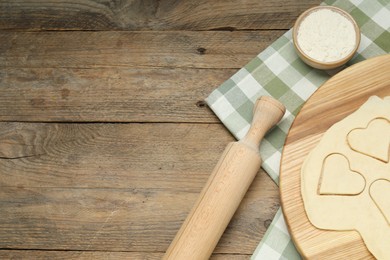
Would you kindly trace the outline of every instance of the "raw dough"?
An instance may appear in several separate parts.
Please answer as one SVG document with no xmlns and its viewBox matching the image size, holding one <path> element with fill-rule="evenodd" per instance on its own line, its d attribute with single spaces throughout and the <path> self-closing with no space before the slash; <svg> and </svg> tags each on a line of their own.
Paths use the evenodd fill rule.
<svg viewBox="0 0 390 260">
<path fill-rule="evenodd" d="M 347 139 L 350 147 L 354 150 L 375 158 L 376 158 L 385 162 L 389 162 L 389 151 L 390 135 L 383 135 L 383 133 L 390 133 L 390 122 L 383 118 L 379 118 L 371 121 L 367 128 L 355 129 L 350 132 Z"/>
<path fill-rule="evenodd" d="M 319 194 L 324 195 L 356 195 L 360 193 L 364 190 L 365 186 L 365 180 L 363 176 L 359 173 L 350 169 L 349 162 L 347 158 L 341 154 L 332 154 L 325 158 L 324 163 L 322 169 L 322 173 L 319 185 Z"/>
<path fill-rule="evenodd" d="M 370 188 L 370 194 L 373 200 L 377 205 L 380 210 L 381 210 L 383 215 L 385 216 L 388 223 L 390 226 L 390 199 L 389 201 L 390 195 L 390 182 L 386 180 L 381 179 L 372 183 L 371 187 Z"/>
<path fill-rule="evenodd" d="M 309 154 L 303 164 L 301 171 L 301 191 L 306 212 L 311 223 L 318 228 L 322 229 L 343 231 L 350 230 L 355 230 L 360 233 L 369 251 L 378 259 L 390 259 L 390 252 L 389 248 L 390 240 L 390 167 L 389 160 L 390 138 L 390 96 L 383 99 L 373 96 L 355 112 L 331 127 L 322 137 L 320 142 Z M 346 181 L 350 183 L 341 183 Z"/>
</svg>

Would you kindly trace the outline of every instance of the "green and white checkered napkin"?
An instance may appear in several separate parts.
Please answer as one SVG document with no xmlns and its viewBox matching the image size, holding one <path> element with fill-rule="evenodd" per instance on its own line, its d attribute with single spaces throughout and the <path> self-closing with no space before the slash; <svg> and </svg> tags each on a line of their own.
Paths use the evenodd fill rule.
<svg viewBox="0 0 390 260">
<path fill-rule="evenodd" d="M 286 106 L 287 111 L 281 122 L 266 137 L 261 144 L 260 151 L 263 161 L 262 167 L 272 178 L 275 182 L 279 183 L 279 167 L 283 145 L 290 126 L 298 112 L 307 99 L 333 74 L 329 71 L 323 71 L 311 68 L 301 61 L 295 53 L 292 41 L 292 31 L 290 30 L 283 35 L 209 95 L 206 100 L 209 106 L 236 138 L 241 139 L 246 133 L 249 128 L 252 117 L 252 110 L 255 100 L 262 95 L 274 96 Z M 322 4 L 340 7 L 352 15 L 361 29 L 361 42 L 357 53 L 347 65 L 348 66 L 371 57 L 390 53 L 390 0 L 327 0 Z M 287 230 L 281 210 L 279 209 L 273 221 L 253 255 L 251 259 L 301 259 L 297 252 Z"/>
</svg>

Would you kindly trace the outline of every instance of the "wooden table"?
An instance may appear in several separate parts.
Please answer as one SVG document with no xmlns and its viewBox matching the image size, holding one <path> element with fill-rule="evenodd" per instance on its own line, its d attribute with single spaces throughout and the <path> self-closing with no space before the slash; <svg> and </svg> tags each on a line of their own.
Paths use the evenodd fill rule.
<svg viewBox="0 0 390 260">
<path fill-rule="evenodd" d="M 213 89 L 217 87 L 290 28 L 300 13 L 321 1 L 265 0 L 230 1 L 220 0 L 144 1 L 140 0 L 108 1 L 5 0 L 0 3 L 0 258 L 95 259 L 160 259 L 191 208 L 227 143 L 234 139 L 203 101 Z M 278 188 L 261 169 L 254 182 L 215 250 L 212 259 L 248 259 L 260 241 L 279 206 Z"/>
</svg>

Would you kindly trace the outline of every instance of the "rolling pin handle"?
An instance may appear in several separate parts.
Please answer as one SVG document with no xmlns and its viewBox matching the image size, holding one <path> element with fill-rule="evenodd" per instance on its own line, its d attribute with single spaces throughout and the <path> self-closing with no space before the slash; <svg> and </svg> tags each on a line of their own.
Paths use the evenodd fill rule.
<svg viewBox="0 0 390 260">
<path fill-rule="evenodd" d="M 254 106 L 253 113 L 253 117 L 252 122 L 250 128 L 244 138 L 239 141 L 243 143 L 254 149 L 258 149 L 261 141 L 266 133 L 275 125 L 279 122 L 285 113 L 285 109 L 284 105 L 275 99 L 271 97 L 267 96 L 262 96 L 258 98 Z"/>
</svg>

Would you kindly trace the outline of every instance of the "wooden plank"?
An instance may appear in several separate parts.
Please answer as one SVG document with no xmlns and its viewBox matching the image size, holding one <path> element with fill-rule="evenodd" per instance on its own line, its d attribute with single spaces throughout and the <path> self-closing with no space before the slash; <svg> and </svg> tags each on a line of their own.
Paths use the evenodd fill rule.
<svg viewBox="0 0 390 260">
<path fill-rule="evenodd" d="M 309 8 L 319 4 L 321 0 L 306 0 L 302 1 L 288 0 L 268 0 L 226 1 L 222 0 L 214 1 L 203 0 L 197 1 L 186 0 L 180 1 L 170 0 L 164 1 L 144 0 L 108 1 L 97 1 L 81 0 L 76 2 L 69 0 L 62 1 L 48 0 L 43 2 L 35 0 L 25 1 L 6 0 L 0 2 L 0 29 L 62 30 L 189 30 L 200 30 L 223 29 L 235 30 L 246 29 L 289 29 L 300 13 Z"/>
<path fill-rule="evenodd" d="M 146 68 L 150 67 L 189 68 L 231 68 L 238 69 L 243 66 L 286 31 L 274 31 L 239 31 L 235 32 L 219 31 L 191 32 L 186 31 L 150 32 L 78 32 L 12 32 L 4 31 L 0 32 L 1 43 L 0 48 L 0 68 L 30 68 L 34 67 L 55 68 L 86 68 L 129 67 Z"/>
<path fill-rule="evenodd" d="M 161 32 L 146 33 L 128 32 L 42 32 L 38 33 L 12 32 L 0 32 L 4 44 L 0 45 L 0 82 L 0 121 L 51 121 L 148 122 L 220 122 L 205 105 L 204 100 L 210 92 L 221 84 L 255 56 L 283 32 L 279 31 L 269 32 Z"/>
<path fill-rule="evenodd" d="M 159 260 L 163 257 L 163 253 L 135 252 L 112 252 L 90 251 L 53 251 L 19 250 L 0 250 L 0 259 L 49 259 L 53 260 L 66 259 L 74 259 L 76 258 L 81 260 L 86 259 L 95 259 L 116 260 L 120 259 L 139 260 L 143 259 L 154 260 Z M 245 260 L 249 259 L 250 255 L 231 254 L 213 254 L 210 260 Z"/>
<path fill-rule="evenodd" d="M 0 243 L 1 248 L 17 249 L 103 251 L 136 251 L 159 252 L 165 251 L 187 215 L 200 192 L 192 192 L 176 190 L 170 191 L 162 189 L 135 189 L 53 188 L 26 187 L 24 188 L 2 187 L 0 193 L 1 212 Z M 276 211 L 278 196 L 278 192 L 267 176 L 263 175 L 263 180 L 257 180 L 243 201 L 239 209 L 226 230 L 215 251 L 219 253 L 228 253 L 251 254 L 266 231 L 264 224 L 272 218 Z"/>
<path fill-rule="evenodd" d="M 158 189 L 170 187 L 176 189 L 180 187 L 187 190 L 195 186 L 196 191 L 201 188 L 205 180 L 212 170 L 225 146 L 234 139 L 222 125 L 218 124 L 71 124 L 57 124 L 49 123 L 45 124 L 19 123 L 0 123 L 0 156 L 1 186 L 96 188 L 143 188 Z M 147 180 L 156 180 L 151 183 Z"/>
<path fill-rule="evenodd" d="M 74 259 L 84 260 L 95 259 L 116 260 L 120 259 L 127 260 L 139 260 L 143 259 L 154 260 L 160 260 L 164 253 L 141 252 L 115 252 L 93 251 L 56 251 L 34 250 L 0 250 L 0 258 L 3 259 L 49 259 L 53 260 Z"/>
<path fill-rule="evenodd" d="M 220 85 L 233 74 L 236 70 L 168 69 L 132 69 L 118 68 L 96 69 L 65 69 L 37 68 L 29 69 L 16 68 L 1 70 L 0 103 L 0 121 L 58 122 L 188 122 L 215 123 L 219 121 L 206 105 L 204 100 L 212 90 Z"/>
<path fill-rule="evenodd" d="M 227 143 L 234 139 L 220 124 L 60 124 L 0 123 L 0 148 L 0 248 L 13 249 L 108 251 L 164 252 L 187 215 Z M 266 174 L 261 170 L 249 190 L 215 251 L 221 253 L 252 254 L 278 207 L 278 188 Z"/>
</svg>

